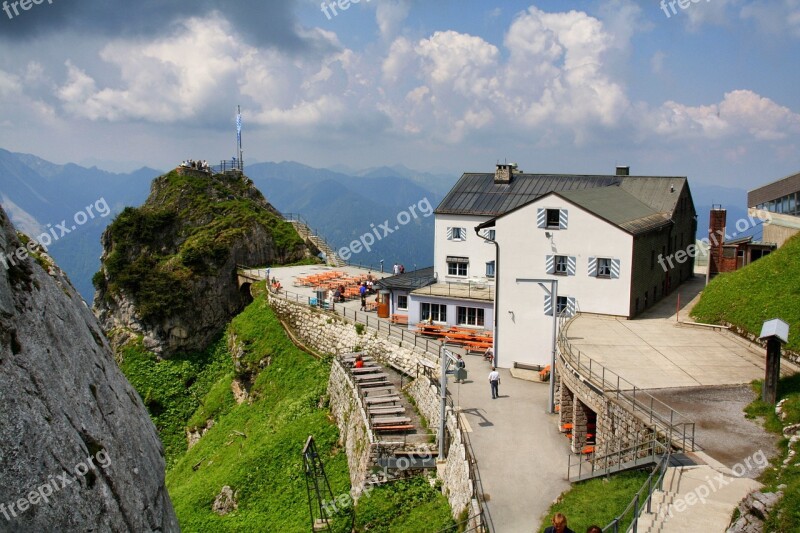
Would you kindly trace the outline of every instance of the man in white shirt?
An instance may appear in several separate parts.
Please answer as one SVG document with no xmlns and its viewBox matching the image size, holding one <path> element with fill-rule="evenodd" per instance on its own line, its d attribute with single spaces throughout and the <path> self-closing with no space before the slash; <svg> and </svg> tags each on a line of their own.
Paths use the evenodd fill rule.
<svg viewBox="0 0 800 533">
<path fill-rule="evenodd" d="M 495 399 L 500 395 L 498 390 L 500 381 L 500 376 L 498 372 L 495 367 L 492 367 L 492 370 L 489 375 L 489 380 L 491 388 L 492 395 L 492 399 Z"/>
</svg>

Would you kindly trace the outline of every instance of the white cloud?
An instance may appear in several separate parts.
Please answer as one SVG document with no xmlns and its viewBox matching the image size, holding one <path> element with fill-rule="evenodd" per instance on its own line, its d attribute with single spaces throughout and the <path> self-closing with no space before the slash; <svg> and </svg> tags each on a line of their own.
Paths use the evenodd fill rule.
<svg viewBox="0 0 800 533">
<path fill-rule="evenodd" d="M 670 101 L 665 103 L 660 110 L 655 113 L 654 131 L 659 134 L 675 138 L 700 138 L 717 139 L 725 137 L 751 137 L 758 140 L 771 141 L 784 139 L 791 135 L 800 134 L 800 114 L 795 113 L 769 99 L 747 90 L 736 90 L 725 94 L 724 99 L 718 104 L 691 107 Z"/>
<path fill-rule="evenodd" d="M 410 9 L 410 0 L 380 0 L 376 5 L 376 19 L 381 36 L 386 40 L 392 39 L 400 30 L 402 24 L 407 17 Z"/>
</svg>

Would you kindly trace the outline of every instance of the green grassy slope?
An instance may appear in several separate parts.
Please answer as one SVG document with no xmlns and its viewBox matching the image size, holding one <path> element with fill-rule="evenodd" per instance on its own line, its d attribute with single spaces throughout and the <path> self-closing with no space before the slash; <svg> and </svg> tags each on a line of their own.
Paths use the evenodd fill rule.
<svg viewBox="0 0 800 533">
<path fill-rule="evenodd" d="M 290 340 L 262 295 L 230 323 L 227 335 L 235 334 L 245 351 L 243 373 L 259 368 L 258 361 L 270 361 L 253 378 L 249 401 L 237 406 L 230 388 L 236 373 L 224 337 L 206 352 L 159 361 L 139 345 L 124 349 L 123 369 L 144 400 L 164 442 L 168 461 L 167 486 L 183 531 L 254 531 L 307 532 L 310 524 L 302 450 L 308 436 L 313 435 L 335 497 L 348 494 L 350 489 L 346 454 L 338 445 L 339 431 L 330 416 L 326 391 L 331 363 L 316 360 L 296 347 Z M 452 524 L 449 506 L 440 491 L 421 479 L 374 490 L 358 503 L 359 531 L 395 531 L 400 524 L 411 524 L 415 533 L 436 532 Z M 213 501 L 226 484 L 234 490 L 239 508 L 223 517 L 212 512 Z M 210 418 L 215 423 L 195 446 L 187 450 L 185 428 L 202 428 Z M 354 510 L 346 505 L 336 516 L 333 530 L 338 533 L 350 531 Z"/>
<path fill-rule="evenodd" d="M 790 324 L 790 335 L 787 349 L 800 352 L 800 333 L 797 328 L 800 324 L 800 234 L 791 239 L 780 249 L 738 271 L 717 276 L 705 289 L 700 300 L 691 313 L 698 321 L 706 323 L 716 323 L 727 321 L 742 331 L 758 335 L 765 320 L 779 318 Z"/>
</svg>

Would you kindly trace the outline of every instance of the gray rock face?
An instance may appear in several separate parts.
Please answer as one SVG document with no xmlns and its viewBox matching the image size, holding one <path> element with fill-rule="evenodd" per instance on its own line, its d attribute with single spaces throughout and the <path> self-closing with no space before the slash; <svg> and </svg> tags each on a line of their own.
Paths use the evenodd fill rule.
<svg viewBox="0 0 800 533">
<path fill-rule="evenodd" d="M 97 321 L 61 270 L 46 257 L 8 260 L 22 246 L 4 211 L 0 210 L 0 251 L 9 268 L 0 261 L 0 531 L 108 531 L 163 532 L 180 530 L 164 483 L 165 469 L 163 449 L 141 399 L 120 371 Z"/>
</svg>

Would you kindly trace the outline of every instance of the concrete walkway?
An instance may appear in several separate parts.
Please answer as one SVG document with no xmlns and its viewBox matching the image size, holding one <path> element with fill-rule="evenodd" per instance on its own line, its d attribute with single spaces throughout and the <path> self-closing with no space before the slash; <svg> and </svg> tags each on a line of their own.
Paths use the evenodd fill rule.
<svg viewBox="0 0 800 533">
<path fill-rule="evenodd" d="M 571 486 L 566 480 L 568 441 L 557 429 L 557 416 L 546 414 L 548 385 L 513 378 L 507 370 L 501 370 L 500 398 L 492 400 L 488 378 L 490 367 L 480 356 L 465 356 L 469 378 L 465 384 L 449 384 L 448 388 L 470 429 L 470 438 L 478 464 L 495 531 L 500 533 L 530 532 L 538 528 L 544 514 L 555 499 Z"/>
</svg>

